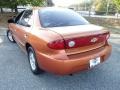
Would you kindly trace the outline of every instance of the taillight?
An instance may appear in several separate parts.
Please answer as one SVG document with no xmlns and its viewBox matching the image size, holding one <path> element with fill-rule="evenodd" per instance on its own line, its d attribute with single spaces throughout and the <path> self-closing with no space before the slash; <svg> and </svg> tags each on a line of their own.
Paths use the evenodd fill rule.
<svg viewBox="0 0 120 90">
<path fill-rule="evenodd" d="M 65 49 L 65 44 L 63 39 L 61 39 L 59 40 L 53 41 L 48 43 L 48 47 L 52 49 L 57 49 L 57 50 L 61 49 Z"/>
<path fill-rule="evenodd" d="M 48 43 L 48 46 L 49 48 L 58 50 L 63 49 L 75 48 L 80 47 L 92 45 L 98 43 L 103 42 L 108 40 L 110 36 L 110 35 L 109 31 L 108 33 L 106 33 L 95 35 L 88 36 L 80 37 L 69 39 L 64 39 L 66 40 L 62 39 L 56 40 Z"/>
</svg>

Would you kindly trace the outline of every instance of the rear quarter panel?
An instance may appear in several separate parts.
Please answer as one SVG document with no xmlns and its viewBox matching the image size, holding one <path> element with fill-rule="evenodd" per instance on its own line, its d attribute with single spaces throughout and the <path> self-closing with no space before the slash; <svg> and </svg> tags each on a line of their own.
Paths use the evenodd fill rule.
<svg viewBox="0 0 120 90">
<path fill-rule="evenodd" d="M 34 29 L 36 30 L 32 29 L 34 30 L 29 34 L 29 37 L 27 41 L 30 43 L 35 50 L 35 51 L 40 53 L 43 54 L 50 56 L 52 58 L 58 58 L 56 59 L 60 58 L 67 59 L 66 55 L 65 50 L 58 50 L 50 49 L 47 45 L 48 43 L 57 39 L 62 39 L 61 36 L 60 36 L 57 34 L 51 31 L 46 30 L 42 29 L 38 30 Z"/>
<path fill-rule="evenodd" d="M 61 39 L 61 37 L 55 33 L 47 30 L 36 30 L 36 28 L 33 32 L 29 33 L 29 37 L 27 41 L 28 41 L 28 42 L 33 48 L 36 54 L 36 56 L 39 67 L 43 69 L 44 71 L 46 67 L 44 66 L 46 66 L 45 61 L 46 60 L 43 60 L 42 56 L 44 56 L 50 59 L 59 60 L 63 60 L 61 61 L 68 59 L 67 55 L 66 54 L 65 50 L 57 50 L 51 49 L 46 45 L 51 41 L 53 41 L 57 39 Z"/>
</svg>

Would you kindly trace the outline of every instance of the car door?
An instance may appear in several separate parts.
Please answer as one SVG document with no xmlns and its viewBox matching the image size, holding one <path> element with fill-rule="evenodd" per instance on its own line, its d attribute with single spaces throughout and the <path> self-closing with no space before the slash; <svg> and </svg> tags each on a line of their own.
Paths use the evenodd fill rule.
<svg viewBox="0 0 120 90">
<path fill-rule="evenodd" d="M 28 36 L 29 31 L 30 32 L 32 25 L 32 10 L 25 10 L 22 16 L 21 17 L 16 23 L 15 30 L 16 28 L 15 34 L 17 39 L 17 43 L 18 43 L 20 47 L 24 49 L 25 48 L 26 40 Z"/>
<path fill-rule="evenodd" d="M 17 15 L 17 16 L 12 19 L 14 19 L 14 23 L 10 23 L 9 25 L 9 29 L 12 31 L 14 38 L 16 41 L 17 43 L 17 37 L 16 33 L 17 27 L 16 29 L 17 23 L 21 18 L 22 14 L 23 16 L 24 11 L 22 11 L 22 12 Z"/>
</svg>

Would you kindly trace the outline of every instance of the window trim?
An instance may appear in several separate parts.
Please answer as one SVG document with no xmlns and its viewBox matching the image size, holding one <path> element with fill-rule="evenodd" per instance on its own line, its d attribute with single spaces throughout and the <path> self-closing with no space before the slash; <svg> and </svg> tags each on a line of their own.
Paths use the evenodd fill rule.
<svg viewBox="0 0 120 90">
<path fill-rule="evenodd" d="M 15 19 L 15 23 L 17 24 L 18 22 L 21 18 L 21 17 L 24 13 L 25 10 L 23 11 L 16 16 Z M 19 20 L 17 20 L 16 22 L 16 18 L 22 13 L 22 14 L 19 19 Z"/>
</svg>

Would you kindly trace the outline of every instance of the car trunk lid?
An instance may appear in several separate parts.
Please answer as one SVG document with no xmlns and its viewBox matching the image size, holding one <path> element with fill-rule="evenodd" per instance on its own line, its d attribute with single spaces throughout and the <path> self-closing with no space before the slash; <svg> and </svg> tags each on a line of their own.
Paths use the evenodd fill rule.
<svg viewBox="0 0 120 90">
<path fill-rule="evenodd" d="M 73 26 L 59 27 L 49 28 L 49 30 L 50 30 L 57 33 L 63 38 L 65 46 L 66 53 L 69 55 L 74 54 L 80 53 L 96 49 L 101 47 L 105 45 L 106 39 L 108 37 L 109 33 L 108 31 L 104 30 L 104 28 L 99 26 L 93 25 L 89 24 L 91 25 L 85 25 Z"/>
</svg>

